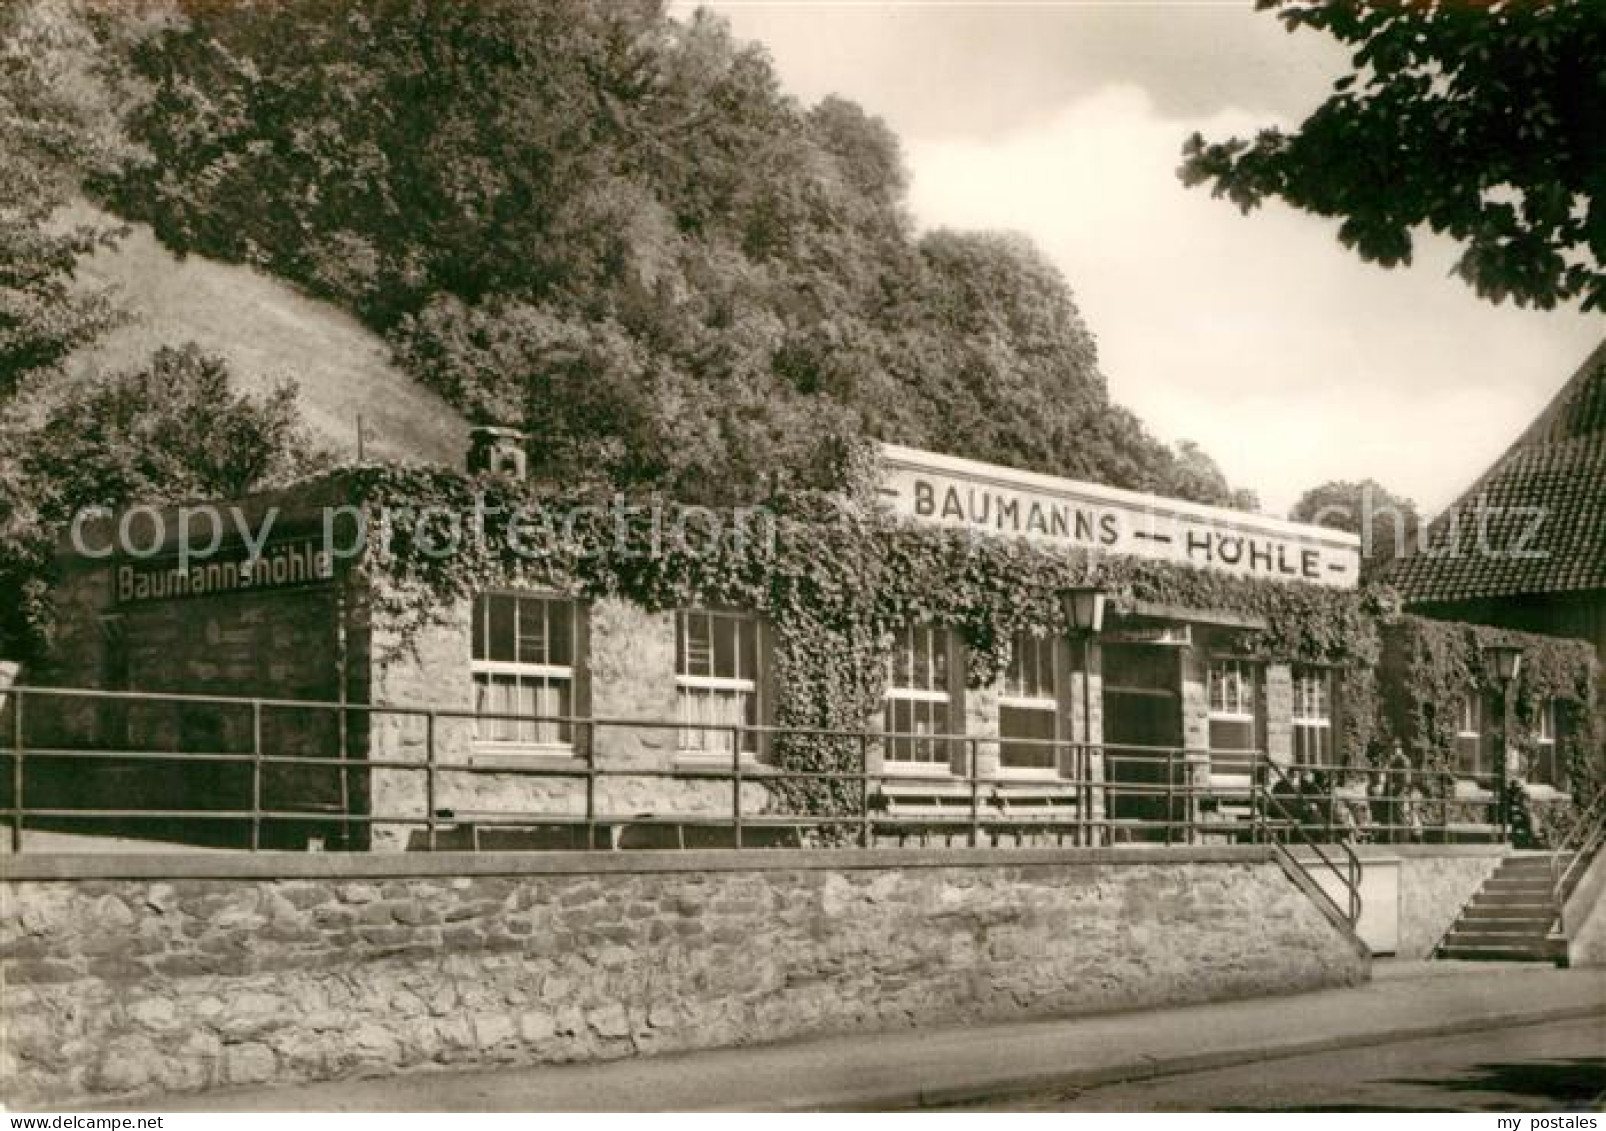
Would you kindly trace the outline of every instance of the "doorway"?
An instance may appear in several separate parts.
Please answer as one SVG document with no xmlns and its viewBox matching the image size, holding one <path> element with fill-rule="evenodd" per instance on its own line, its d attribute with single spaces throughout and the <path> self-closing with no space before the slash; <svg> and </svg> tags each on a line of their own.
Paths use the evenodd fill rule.
<svg viewBox="0 0 1606 1131">
<path fill-rule="evenodd" d="M 1182 746 L 1181 657 L 1176 647 L 1150 644 L 1102 644 L 1104 769 L 1107 815 L 1114 822 L 1142 822 L 1156 827 L 1124 830 L 1127 839 L 1184 839 L 1163 826 L 1185 811 L 1185 798 L 1175 794 L 1186 773 L 1180 750 Z"/>
</svg>

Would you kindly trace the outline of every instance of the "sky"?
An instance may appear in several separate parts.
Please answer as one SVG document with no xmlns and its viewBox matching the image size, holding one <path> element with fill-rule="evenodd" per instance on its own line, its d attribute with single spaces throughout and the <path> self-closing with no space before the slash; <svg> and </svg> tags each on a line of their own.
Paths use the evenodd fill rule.
<svg viewBox="0 0 1606 1131">
<path fill-rule="evenodd" d="M 1296 126 L 1347 68 L 1344 53 L 1318 32 L 1286 33 L 1274 17 L 1241 2 L 858 2 L 714 0 L 738 36 L 765 44 L 787 89 L 809 104 L 836 92 L 880 116 L 901 136 L 912 177 L 910 208 L 920 228 L 1011 229 L 1028 234 L 1062 270 L 1097 341 L 1111 392 L 1164 440 L 1195 439 L 1216 458 L 1234 485 L 1253 488 L 1269 513 L 1284 514 L 1305 488 L 1333 479 L 1373 478 L 1431 513 L 1447 505 L 1495 459 L 1572 374 L 1606 331 L 1606 319 L 1572 310 L 1543 312 L 1487 303 L 1450 273 L 1457 247 L 1430 235 L 1418 240 L 1413 266 L 1388 270 L 1364 263 L 1337 243 L 1335 223 L 1272 203 L 1246 217 L 1204 189 L 1185 189 L 1175 176 L 1184 139 L 1196 130 L 1213 139 L 1248 135 L 1266 125 Z"/>
</svg>

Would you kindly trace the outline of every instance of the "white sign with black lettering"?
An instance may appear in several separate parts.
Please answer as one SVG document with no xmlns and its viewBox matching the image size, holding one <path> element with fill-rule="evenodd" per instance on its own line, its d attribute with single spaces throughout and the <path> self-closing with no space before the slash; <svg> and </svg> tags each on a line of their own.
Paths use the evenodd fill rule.
<svg viewBox="0 0 1606 1131">
<path fill-rule="evenodd" d="M 910 519 L 1000 536 L 1018 536 L 1097 551 L 1171 561 L 1242 576 L 1355 588 L 1359 575 L 1359 537 L 1342 531 L 998 466 L 895 445 L 883 445 L 880 496 L 893 513 Z"/>
</svg>

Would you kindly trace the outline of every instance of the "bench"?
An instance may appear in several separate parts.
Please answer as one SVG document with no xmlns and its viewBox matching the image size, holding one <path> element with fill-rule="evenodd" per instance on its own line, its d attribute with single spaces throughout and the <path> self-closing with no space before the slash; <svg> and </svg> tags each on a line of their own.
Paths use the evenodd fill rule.
<svg viewBox="0 0 1606 1131">
<path fill-rule="evenodd" d="M 504 811 L 440 809 L 435 812 L 438 821 L 450 827 L 437 830 L 435 848 L 449 850 L 565 850 L 595 848 L 620 849 L 734 847 L 735 835 L 729 813 L 676 813 L 596 814 L 592 820 L 594 844 L 587 844 L 585 814 L 569 812 L 516 813 Z M 803 826 L 795 817 L 757 814 L 743 816 L 743 847 L 800 847 L 803 841 Z M 427 830 L 419 830 L 412 838 L 412 846 L 427 847 Z"/>
<path fill-rule="evenodd" d="M 1202 836 L 1223 837 L 1232 842 L 1243 842 L 1253 838 L 1256 820 L 1253 778 L 1250 774 L 1215 772 L 1213 768 L 1208 780 L 1208 790 L 1195 796 L 1196 810 L 1193 820 L 1194 829 Z"/>
<path fill-rule="evenodd" d="M 991 795 L 992 809 L 983 811 L 982 820 L 996 844 L 1001 836 L 1013 835 L 1018 847 L 1026 835 L 1052 833 L 1057 844 L 1063 844 L 1066 833 L 1080 835 L 1083 830 L 1083 809 L 1074 786 L 1046 782 L 1039 784 L 1000 783 L 994 786 Z"/>
<path fill-rule="evenodd" d="M 873 831 L 896 836 L 900 847 L 911 837 L 917 837 L 924 847 L 933 835 L 942 835 L 944 845 L 951 844 L 955 835 L 967 837 L 972 824 L 972 794 L 970 785 L 963 782 L 904 780 L 889 778 L 882 780 L 869 798 Z M 977 796 L 978 809 L 985 815 L 988 798 L 985 789 Z"/>
<path fill-rule="evenodd" d="M 913 837 L 923 846 L 940 836 L 944 845 L 952 845 L 956 836 L 968 840 L 973 824 L 988 835 L 996 846 L 1002 837 L 1013 836 L 1018 846 L 1028 834 L 1052 833 L 1060 844 L 1066 834 L 1080 829 L 1082 812 L 1073 787 L 1052 783 L 989 783 L 978 787 L 974 799 L 969 782 L 907 781 L 891 778 L 883 780 L 871 797 L 874 831 L 895 836 L 900 846 Z"/>
</svg>

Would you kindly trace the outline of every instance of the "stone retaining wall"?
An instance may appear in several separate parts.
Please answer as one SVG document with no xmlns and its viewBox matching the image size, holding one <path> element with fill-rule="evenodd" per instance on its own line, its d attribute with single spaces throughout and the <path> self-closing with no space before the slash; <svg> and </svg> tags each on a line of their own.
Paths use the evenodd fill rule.
<svg viewBox="0 0 1606 1131">
<path fill-rule="evenodd" d="M 7 1038 L 0 1061 L 6 1103 L 12 1106 L 246 1084 L 339 1078 L 429 1067 L 572 1061 L 761 1042 L 832 1032 L 1059 1015 L 1350 985 L 1368 976 L 1369 958 L 1350 932 L 1333 923 L 1264 848 L 992 851 L 583 853 L 401 856 L 21 857 L 3 863 L 0 956 Z"/>
<path fill-rule="evenodd" d="M 1466 846 L 1396 846 L 1380 850 L 1400 856 L 1399 889 L 1399 935 L 1397 955 L 1401 958 L 1428 959 L 1484 882 L 1495 871 L 1510 849 L 1499 845 L 1470 845 Z"/>
</svg>

